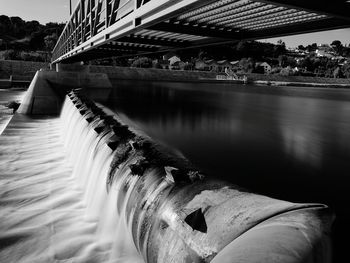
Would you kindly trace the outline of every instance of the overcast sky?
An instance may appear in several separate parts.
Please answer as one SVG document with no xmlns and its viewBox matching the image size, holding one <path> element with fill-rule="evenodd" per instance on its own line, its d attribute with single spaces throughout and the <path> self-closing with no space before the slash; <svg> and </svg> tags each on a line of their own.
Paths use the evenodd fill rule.
<svg viewBox="0 0 350 263">
<path fill-rule="evenodd" d="M 50 22 L 66 22 L 69 18 L 69 0 L 0 0 L 0 15 L 14 16 L 18 16 L 27 21 L 36 20 L 43 24 Z M 350 44 L 350 28 L 346 29 L 330 31 L 294 36 L 284 37 L 268 40 L 266 42 L 277 42 L 277 40 L 281 39 L 290 47 L 296 47 L 301 44 L 304 45 L 315 43 L 322 44 L 329 44 L 334 40 L 339 40 L 344 44 Z M 78 0 L 72 0 L 72 6 L 75 7 Z"/>
</svg>

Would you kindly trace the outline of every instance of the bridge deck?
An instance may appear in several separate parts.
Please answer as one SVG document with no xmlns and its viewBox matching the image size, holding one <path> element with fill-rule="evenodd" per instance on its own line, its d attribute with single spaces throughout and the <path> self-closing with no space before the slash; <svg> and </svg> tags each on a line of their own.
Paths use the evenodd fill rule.
<svg viewBox="0 0 350 263">
<path fill-rule="evenodd" d="M 80 0 L 70 20 L 67 24 L 53 52 L 53 62 L 63 61 L 70 62 L 99 58 L 132 54 L 140 54 L 171 50 L 178 48 L 194 47 L 203 45 L 223 43 L 230 41 L 238 41 L 244 39 L 257 39 L 340 28 L 350 27 L 350 2 L 343 0 L 333 0 L 331 7 L 328 1 L 311 1 L 291 0 L 285 1 L 273 0 L 151 0 Z"/>
</svg>

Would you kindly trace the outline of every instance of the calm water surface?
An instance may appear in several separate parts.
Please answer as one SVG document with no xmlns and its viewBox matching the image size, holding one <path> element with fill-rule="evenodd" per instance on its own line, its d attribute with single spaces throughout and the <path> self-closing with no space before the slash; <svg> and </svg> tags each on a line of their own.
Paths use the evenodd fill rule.
<svg viewBox="0 0 350 263">
<path fill-rule="evenodd" d="M 350 169 L 350 90 L 340 89 L 288 88 L 222 84 L 121 81 L 116 84 L 107 104 L 119 113 L 124 115 L 150 136 L 180 151 L 203 171 L 210 176 L 223 179 L 265 195 L 296 202 L 319 202 L 326 203 L 334 209 L 337 215 L 335 230 L 336 256 L 339 260 L 345 245 L 343 241 L 350 233 L 347 223 L 350 218 L 350 198 L 348 194 Z"/>
</svg>

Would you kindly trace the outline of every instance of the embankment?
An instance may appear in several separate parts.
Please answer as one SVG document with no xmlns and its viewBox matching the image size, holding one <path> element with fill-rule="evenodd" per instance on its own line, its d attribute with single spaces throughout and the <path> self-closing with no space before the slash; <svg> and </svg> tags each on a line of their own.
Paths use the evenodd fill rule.
<svg viewBox="0 0 350 263">
<path fill-rule="evenodd" d="M 90 72 L 95 73 L 106 73 L 112 82 L 120 79 L 127 80 L 140 80 L 163 81 L 203 81 L 210 80 L 215 81 L 216 77 L 216 72 L 200 71 L 189 71 L 156 69 L 140 68 L 115 67 L 109 66 L 90 66 Z M 287 86 L 296 86 L 319 87 L 339 87 L 350 88 L 350 79 L 336 78 L 321 78 L 317 77 L 295 76 L 267 75 L 250 73 L 252 74 L 246 74 L 249 83 L 264 85 Z M 224 81 L 218 80 L 221 84 Z"/>
<path fill-rule="evenodd" d="M 178 81 L 182 82 L 193 81 L 216 81 L 216 72 L 200 71 L 193 71 L 171 70 L 147 68 L 137 68 L 106 66 L 98 66 L 90 65 L 88 66 L 90 73 L 103 73 L 107 74 L 112 83 L 120 79 L 127 80 L 139 80 L 162 81 Z M 263 85 L 286 86 L 297 86 L 320 87 L 339 87 L 350 88 L 350 79 L 340 78 L 325 78 L 301 76 L 284 76 L 276 74 L 272 75 L 268 75 L 251 73 L 246 75 L 249 83 Z M 36 71 L 40 69 L 48 69 L 50 64 L 43 62 L 20 61 L 4 60 L 0 60 L 0 79 L 8 79 L 12 76 L 13 81 L 32 81 Z M 3 87 L 10 85 L 7 82 L 2 84 Z M 224 82 L 221 80 L 217 82 Z"/>
<path fill-rule="evenodd" d="M 323 78 L 319 77 L 297 76 L 284 76 L 276 74 L 272 75 L 256 74 L 252 73 L 247 75 L 249 82 L 257 84 L 265 85 L 284 86 L 297 86 L 304 87 L 302 86 L 313 87 L 335 87 L 335 88 L 339 87 L 350 88 L 350 79 L 342 78 Z"/>
<path fill-rule="evenodd" d="M 143 68 L 114 67 L 108 66 L 90 66 L 90 72 L 95 73 L 106 73 L 111 81 L 119 79 L 130 80 L 141 80 L 164 81 L 196 81 L 207 78 L 215 79 L 216 75 L 216 72 L 192 71 L 168 70 L 163 69 Z"/>
</svg>

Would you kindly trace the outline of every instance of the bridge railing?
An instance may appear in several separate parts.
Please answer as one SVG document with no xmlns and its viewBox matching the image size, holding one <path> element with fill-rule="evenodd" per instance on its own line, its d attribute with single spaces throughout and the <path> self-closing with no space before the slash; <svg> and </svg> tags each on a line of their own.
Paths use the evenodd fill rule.
<svg viewBox="0 0 350 263">
<path fill-rule="evenodd" d="M 121 19 L 133 12 L 138 8 L 151 1 L 152 0 L 80 0 L 78 3 L 65 27 L 54 48 L 53 53 L 52 61 L 56 60 L 65 54 L 73 50 L 81 44 L 99 34 L 100 32 L 114 24 Z"/>
</svg>

